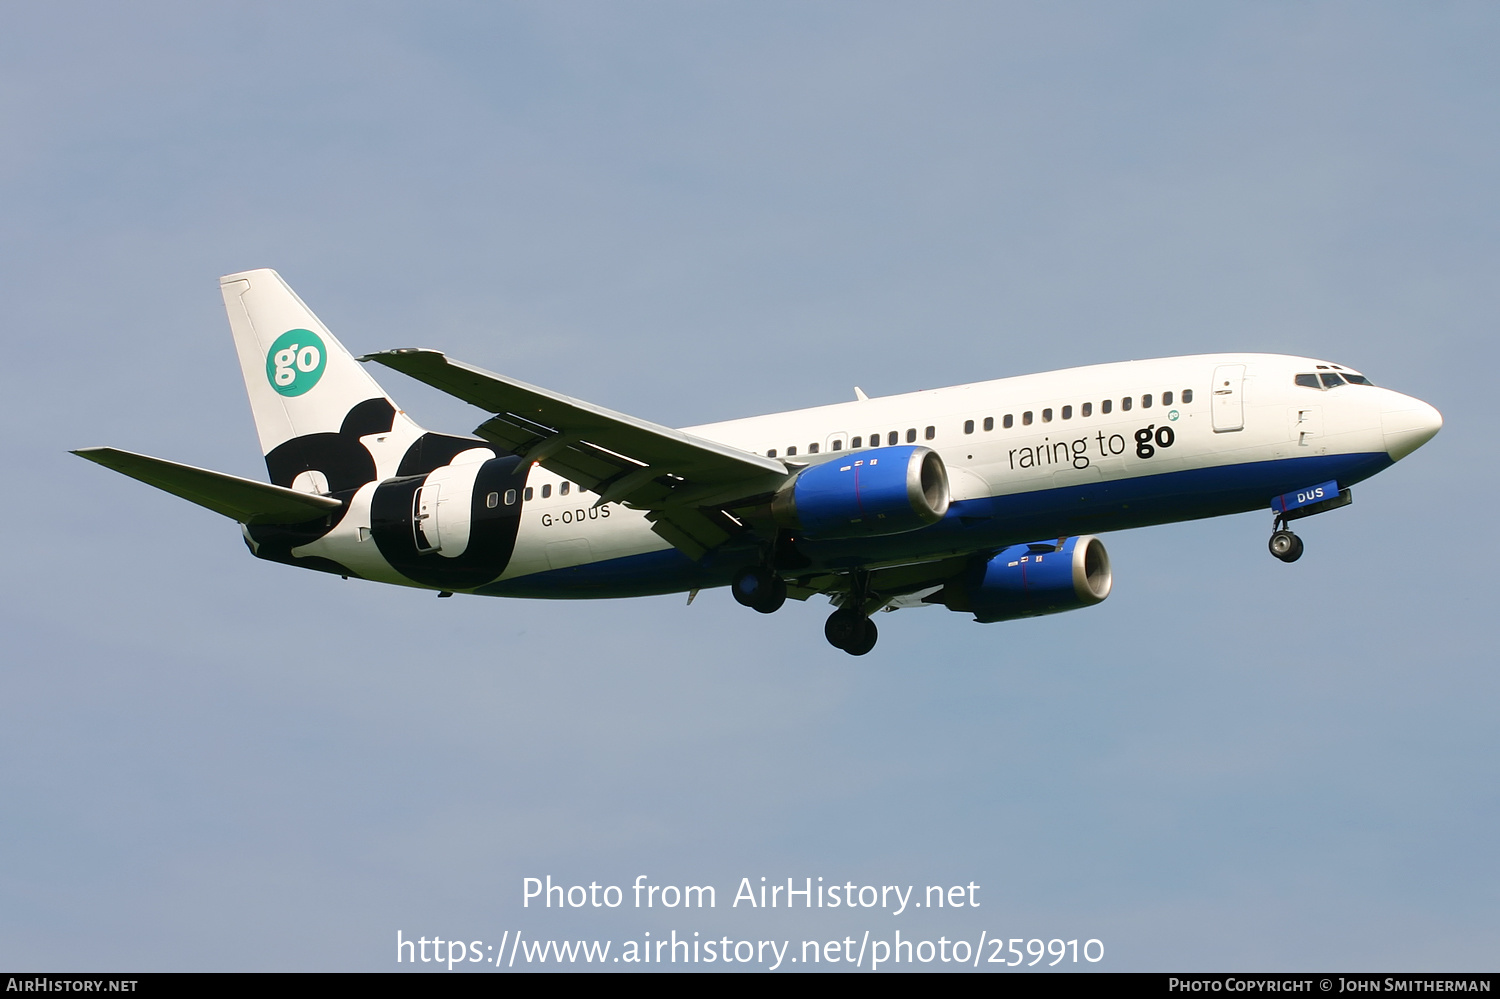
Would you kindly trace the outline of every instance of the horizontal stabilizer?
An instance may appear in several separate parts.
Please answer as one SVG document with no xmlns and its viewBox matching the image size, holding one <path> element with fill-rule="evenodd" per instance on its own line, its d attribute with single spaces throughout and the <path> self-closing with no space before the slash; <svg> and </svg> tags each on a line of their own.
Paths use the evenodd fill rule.
<svg viewBox="0 0 1500 999">
<path fill-rule="evenodd" d="M 235 476 L 107 447 L 77 449 L 73 453 L 245 524 L 297 524 L 321 518 L 342 508 L 341 500 L 302 492 Z"/>
</svg>

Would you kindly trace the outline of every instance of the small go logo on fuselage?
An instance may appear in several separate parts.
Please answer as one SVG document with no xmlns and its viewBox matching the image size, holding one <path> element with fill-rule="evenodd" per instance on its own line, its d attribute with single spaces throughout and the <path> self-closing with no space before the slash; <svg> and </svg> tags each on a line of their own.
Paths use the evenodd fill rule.
<svg viewBox="0 0 1500 999">
<path fill-rule="evenodd" d="M 322 340 L 312 331 L 304 329 L 294 329 L 286 332 L 276 339 L 267 354 L 266 369 L 268 381 L 277 392 L 285 396 L 299 396 L 317 385 L 325 367 L 326 351 Z"/>
</svg>

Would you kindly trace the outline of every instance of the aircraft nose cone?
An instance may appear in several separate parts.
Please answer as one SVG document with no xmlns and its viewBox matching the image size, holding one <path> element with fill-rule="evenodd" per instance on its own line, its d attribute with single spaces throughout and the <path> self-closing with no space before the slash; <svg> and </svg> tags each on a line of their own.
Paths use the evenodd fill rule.
<svg viewBox="0 0 1500 999">
<path fill-rule="evenodd" d="M 1386 449 L 1393 461 L 1403 458 L 1430 440 L 1442 428 L 1443 420 L 1438 410 L 1422 401 L 1393 393 L 1392 397 L 1382 409 L 1382 428 Z"/>
</svg>

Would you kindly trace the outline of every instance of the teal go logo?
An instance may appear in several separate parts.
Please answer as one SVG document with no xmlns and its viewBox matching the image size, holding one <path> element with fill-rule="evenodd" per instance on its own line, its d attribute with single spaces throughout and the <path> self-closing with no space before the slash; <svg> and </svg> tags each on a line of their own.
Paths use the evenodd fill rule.
<svg viewBox="0 0 1500 999">
<path fill-rule="evenodd" d="M 319 380 L 325 367 L 326 353 L 323 342 L 314 332 L 304 329 L 293 329 L 279 336 L 267 354 L 266 369 L 268 381 L 277 392 L 285 396 L 298 396 L 313 388 Z"/>
</svg>

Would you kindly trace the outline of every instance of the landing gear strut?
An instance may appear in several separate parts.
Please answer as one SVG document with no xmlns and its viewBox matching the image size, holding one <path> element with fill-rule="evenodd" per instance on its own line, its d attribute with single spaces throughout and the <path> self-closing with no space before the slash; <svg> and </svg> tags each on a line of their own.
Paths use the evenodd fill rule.
<svg viewBox="0 0 1500 999">
<path fill-rule="evenodd" d="M 859 656 L 865 655 L 873 649 L 878 639 L 878 630 L 874 622 L 863 613 L 868 594 L 868 573 L 860 570 L 851 574 L 851 585 L 850 592 L 842 607 L 832 613 L 825 624 L 825 637 L 831 645 L 852 655 Z"/>
<path fill-rule="evenodd" d="M 784 604 L 787 597 L 786 582 L 768 567 L 756 566 L 742 569 L 735 575 L 731 588 L 736 601 L 761 613 L 768 614 L 775 612 Z"/>
<path fill-rule="evenodd" d="M 1286 521 L 1278 516 L 1273 525 L 1274 529 L 1268 544 L 1269 551 L 1275 557 L 1283 562 L 1290 563 L 1297 561 L 1304 552 L 1304 543 L 1298 536 L 1285 527 Z"/>
</svg>

